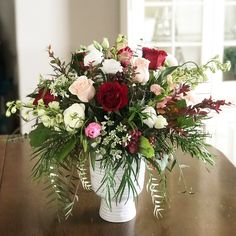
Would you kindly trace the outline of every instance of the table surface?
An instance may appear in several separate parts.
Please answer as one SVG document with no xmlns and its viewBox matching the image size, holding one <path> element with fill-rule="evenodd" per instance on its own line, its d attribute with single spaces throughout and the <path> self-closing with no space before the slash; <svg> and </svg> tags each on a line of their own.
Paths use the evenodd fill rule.
<svg viewBox="0 0 236 236">
<path fill-rule="evenodd" d="M 31 180 L 30 175 L 32 164 L 30 160 L 30 154 L 31 150 L 27 141 L 15 143 L 5 143 L 3 137 L 0 137 L 0 236 L 29 236 L 34 235 L 41 236 L 54 235 L 59 236 L 64 235 L 71 236 L 76 235 L 91 236 L 95 235 L 100 236 L 112 235 L 113 236 L 154 236 L 158 235 L 165 236 L 206 236 L 229 236 L 236 235 L 236 169 L 227 159 L 223 154 L 214 148 L 210 148 L 212 152 L 218 156 L 215 167 L 210 167 L 205 165 L 197 159 L 178 153 L 181 163 L 188 165 L 191 168 L 184 168 L 185 179 L 189 187 L 192 187 L 193 194 L 185 194 L 181 193 L 182 187 L 178 183 L 179 172 L 176 170 L 170 175 L 169 182 L 170 207 L 166 206 L 163 219 L 157 220 L 152 213 L 152 205 L 149 194 L 144 189 L 139 198 L 137 206 L 137 214 L 136 218 L 126 223 L 109 223 L 101 219 L 98 214 L 99 204 L 99 198 L 92 192 L 81 191 L 79 197 L 79 202 L 75 209 L 72 217 L 64 223 L 58 223 L 53 210 L 48 207 L 41 187 Z"/>
</svg>

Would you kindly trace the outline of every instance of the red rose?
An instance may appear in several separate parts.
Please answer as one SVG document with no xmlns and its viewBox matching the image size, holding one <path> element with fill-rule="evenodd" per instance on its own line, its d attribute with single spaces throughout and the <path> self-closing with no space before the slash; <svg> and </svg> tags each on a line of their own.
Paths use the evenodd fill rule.
<svg viewBox="0 0 236 236">
<path fill-rule="evenodd" d="M 102 105 L 102 106 L 105 111 L 116 111 L 122 108 L 128 104 L 128 89 L 126 85 L 125 84 L 121 84 L 116 81 L 117 82 L 107 82 L 102 84 L 98 89 L 97 95 L 97 99 L 98 103 Z"/>
<path fill-rule="evenodd" d="M 53 101 L 57 100 L 57 97 L 53 96 L 50 92 L 50 90 L 45 89 L 47 88 L 43 88 L 41 89 L 40 89 L 33 103 L 33 105 L 37 105 L 39 100 L 42 99 L 45 105 L 47 106 L 48 104 L 49 103 Z"/>
<path fill-rule="evenodd" d="M 149 69 L 154 70 L 158 69 L 159 67 L 163 66 L 164 63 L 167 56 L 167 54 L 166 52 L 162 50 L 152 49 L 145 47 L 143 49 L 142 47 L 143 58 L 144 58 L 150 61 L 149 68 Z"/>
<path fill-rule="evenodd" d="M 127 47 L 120 49 L 117 54 L 118 55 L 118 59 L 121 63 L 123 67 L 127 67 L 130 63 L 131 59 L 133 55 L 133 51 L 127 46 Z"/>
</svg>

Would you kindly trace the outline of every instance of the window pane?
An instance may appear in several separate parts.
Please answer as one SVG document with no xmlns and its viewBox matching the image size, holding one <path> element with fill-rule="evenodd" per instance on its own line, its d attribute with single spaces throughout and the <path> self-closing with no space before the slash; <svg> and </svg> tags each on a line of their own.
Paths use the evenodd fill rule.
<svg viewBox="0 0 236 236">
<path fill-rule="evenodd" d="M 150 42 L 150 41 L 161 42 L 166 42 L 171 41 L 171 22 L 172 24 L 171 17 L 171 7 L 167 7 L 166 6 L 162 7 L 157 7 L 159 8 L 151 7 L 146 7 L 145 10 L 144 31 L 144 40 Z"/>
<path fill-rule="evenodd" d="M 236 80 L 236 47 L 227 47 L 225 48 L 224 49 L 224 62 L 229 61 L 231 62 L 231 67 L 229 72 L 227 72 L 223 73 L 223 81 L 225 81 Z"/>
<path fill-rule="evenodd" d="M 236 6 L 229 6 L 225 7 L 225 39 L 226 40 L 235 40 L 236 38 Z"/>
<path fill-rule="evenodd" d="M 175 55 L 179 63 L 180 64 L 181 64 L 188 61 L 193 61 L 199 64 L 200 64 L 201 60 L 201 48 L 199 47 L 177 47 L 175 51 Z"/>
<path fill-rule="evenodd" d="M 193 5 L 191 6 L 177 6 L 176 9 L 176 15 L 175 19 L 176 21 L 175 25 L 176 27 L 175 31 L 176 41 L 180 42 L 181 41 L 189 42 L 190 41 L 197 41 L 197 42 L 201 41 L 202 35 L 202 17 L 203 11 L 202 13 L 203 7 L 200 5 Z"/>
</svg>

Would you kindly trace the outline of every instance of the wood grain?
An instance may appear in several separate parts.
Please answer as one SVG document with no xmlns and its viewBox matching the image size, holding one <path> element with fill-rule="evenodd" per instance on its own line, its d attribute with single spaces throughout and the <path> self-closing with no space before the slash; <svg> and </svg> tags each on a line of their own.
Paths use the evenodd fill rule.
<svg viewBox="0 0 236 236">
<path fill-rule="evenodd" d="M 190 191 L 194 192 L 194 194 L 181 194 L 182 186 L 178 184 L 179 173 L 177 170 L 169 176 L 170 209 L 167 205 L 165 207 L 164 218 L 157 220 L 152 216 L 152 206 L 149 194 L 144 190 L 140 196 L 137 207 L 137 217 L 133 220 L 127 223 L 109 223 L 102 220 L 98 215 L 99 203 L 99 198 L 92 192 L 81 191 L 79 197 L 79 202 L 74 211 L 74 215 L 67 221 L 61 224 L 57 222 L 54 212 L 55 209 L 50 209 L 46 204 L 45 195 L 42 191 L 42 187 L 31 181 L 30 175 L 31 169 L 30 154 L 31 150 L 27 142 L 22 143 L 11 143 L 7 145 L 3 176 L 2 177 L 2 186 L 0 190 L 0 236 L 29 236 L 33 235 L 42 236 L 48 236 L 52 235 L 59 236 L 65 235 L 70 236 L 78 235 L 87 236 L 183 236 L 210 236 L 235 235 L 236 229 L 236 174 L 235 167 L 227 160 L 223 154 L 213 148 L 212 152 L 218 154 L 218 159 L 215 166 L 208 171 L 203 163 L 197 160 L 181 153 L 175 154 L 180 158 L 180 162 L 190 166 L 184 169 L 185 179 Z M 1 155 L 4 145 L 0 141 Z"/>
</svg>

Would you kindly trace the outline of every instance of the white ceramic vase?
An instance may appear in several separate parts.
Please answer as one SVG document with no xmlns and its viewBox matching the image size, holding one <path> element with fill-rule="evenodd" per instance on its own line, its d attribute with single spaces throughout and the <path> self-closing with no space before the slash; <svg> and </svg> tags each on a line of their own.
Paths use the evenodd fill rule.
<svg viewBox="0 0 236 236">
<path fill-rule="evenodd" d="M 105 198 L 105 192 L 102 186 L 100 189 L 101 184 L 105 171 L 104 169 L 100 168 L 100 162 L 96 160 L 94 170 L 90 164 L 90 170 L 92 189 L 97 195 L 101 197 L 101 202 L 99 212 L 100 217 L 105 220 L 111 222 L 117 223 L 126 222 L 132 220 L 136 215 L 136 208 L 134 198 L 131 190 L 129 195 L 128 192 L 128 187 L 126 186 L 124 191 L 122 197 L 121 201 L 117 202 L 114 196 L 116 191 L 120 184 L 124 171 L 122 168 L 119 168 L 114 176 L 116 185 L 112 194 L 111 199 L 111 208 L 108 207 Z M 143 188 L 145 175 L 145 162 L 141 159 L 139 171 L 136 182 L 133 172 L 130 177 L 131 178 L 137 192 L 139 195 Z M 133 163 L 133 170 L 136 170 L 136 163 Z"/>
</svg>

